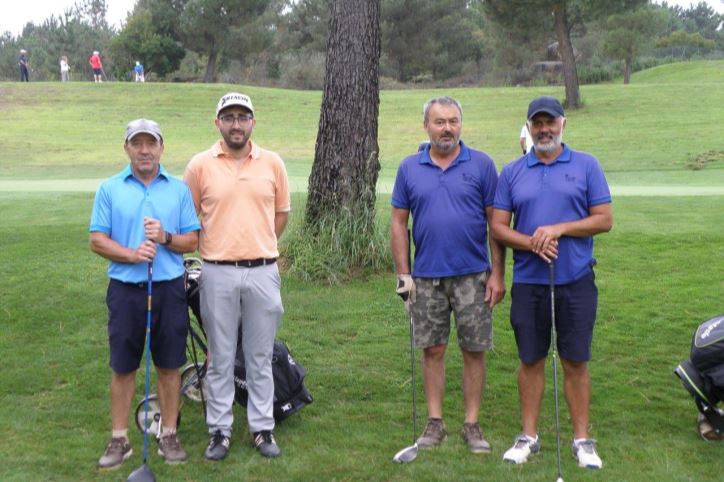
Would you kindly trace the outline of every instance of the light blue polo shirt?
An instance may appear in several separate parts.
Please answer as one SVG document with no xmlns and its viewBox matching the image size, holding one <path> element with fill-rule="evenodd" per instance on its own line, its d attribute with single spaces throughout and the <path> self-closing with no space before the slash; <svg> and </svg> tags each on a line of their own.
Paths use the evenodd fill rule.
<svg viewBox="0 0 724 482">
<path fill-rule="evenodd" d="M 578 220 L 589 216 L 590 208 L 597 205 L 611 202 L 611 196 L 607 182 L 597 159 L 589 154 L 572 150 L 564 144 L 563 150 L 553 163 L 547 165 L 538 160 L 534 148 L 526 155 L 504 167 L 499 178 L 494 205 L 496 209 L 512 212 L 516 231 L 530 235 L 540 226 Z M 555 274 L 555 284 L 566 284 L 576 281 L 589 273 L 595 262 L 593 255 L 593 237 L 577 237 L 563 236 L 559 240 Z M 514 250 L 513 283 L 549 284 L 549 269 L 547 264 L 534 252 Z"/>
<path fill-rule="evenodd" d="M 410 210 L 413 220 L 413 235 L 415 250 L 414 276 L 430 278 L 457 276 L 490 270 L 487 241 L 487 219 L 485 208 L 492 205 L 498 176 L 492 159 L 485 153 L 469 148 L 461 141 L 459 155 L 445 171 L 431 161 L 428 144 L 423 150 L 404 159 L 399 166 L 390 204 L 396 208 Z"/>
<path fill-rule="evenodd" d="M 144 217 L 151 217 L 159 220 L 165 230 L 173 234 L 184 234 L 201 228 L 195 210 L 191 194 L 186 184 L 168 174 L 163 166 L 159 166 L 159 173 L 148 187 L 133 175 L 130 164 L 122 172 L 102 182 L 96 193 L 90 223 L 90 232 L 102 232 L 108 234 L 113 240 L 126 247 L 136 248 L 146 239 L 143 222 Z M 174 252 L 159 244 L 153 263 L 153 281 L 165 281 L 177 278 L 184 274 L 183 259 L 181 254 Z M 147 281 L 148 276 L 146 263 L 132 264 L 109 261 L 108 277 L 124 282 L 137 283 Z"/>
</svg>

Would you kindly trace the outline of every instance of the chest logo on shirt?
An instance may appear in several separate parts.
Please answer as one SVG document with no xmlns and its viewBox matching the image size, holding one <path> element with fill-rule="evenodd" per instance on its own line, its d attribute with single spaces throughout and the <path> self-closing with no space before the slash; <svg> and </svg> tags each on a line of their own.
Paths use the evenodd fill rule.
<svg viewBox="0 0 724 482">
<path fill-rule="evenodd" d="M 463 173 L 462 176 L 463 182 L 473 184 L 477 181 L 476 180 L 474 176 L 468 173 Z"/>
<path fill-rule="evenodd" d="M 576 181 L 576 177 L 568 174 L 565 174 L 564 176 L 566 181 L 569 182 L 574 182 Z"/>
</svg>

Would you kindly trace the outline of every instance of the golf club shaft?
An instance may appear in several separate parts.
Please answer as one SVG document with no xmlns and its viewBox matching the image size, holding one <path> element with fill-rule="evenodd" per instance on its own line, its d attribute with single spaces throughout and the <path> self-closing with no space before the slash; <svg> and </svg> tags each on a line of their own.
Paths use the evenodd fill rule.
<svg viewBox="0 0 724 482">
<path fill-rule="evenodd" d="M 410 307 L 410 339 L 411 361 L 411 375 L 413 411 L 412 415 L 413 421 L 413 444 L 415 444 L 417 435 L 416 422 L 416 375 L 415 364 L 414 337 L 414 323 Z M 408 227 L 407 234 L 408 242 L 407 255 L 410 274 L 412 275 L 411 244 L 411 232 Z"/>
<path fill-rule="evenodd" d="M 145 387 L 144 410 L 144 440 L 143 457 L 144 465 L 147 461 L 148 449 L 148 406 L 150 379 L 150 358 L 149 360 L 150 350 L 151 322 L 152 314 L 152 279 L 153 273 L 152 266 L 152 262 L 148 262 L 147 300 L 147 306 L 145 346 Z"/>
<path fill-rule="evenodd" d="M 559 403 L 558 390 L 557 367 L 557 336 L 555 310 L 555 271 L 554 264 L 551 260 L 549 264 L 550 275 L 551 331 L 552 357 L 553 381 L 555 418 L 556 428 L 557 469 L 559 478 L 562 478 L 561 463 L 560 423 L 559 418 Z"/>
</svg>

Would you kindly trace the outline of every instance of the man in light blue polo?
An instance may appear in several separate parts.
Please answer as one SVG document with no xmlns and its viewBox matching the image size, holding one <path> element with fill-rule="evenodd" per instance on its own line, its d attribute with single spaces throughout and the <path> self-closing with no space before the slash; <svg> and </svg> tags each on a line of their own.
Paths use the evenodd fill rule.
<svg viewBox="0 0 724 482">
<path fill-rule="evenodd" d="M 493 237 L 514 250 L 514 267 L 510 316 L 521 362 L 518 374 L 518 383 L 523 431 L 502 458 L 511 463 L 521 464 L 540 449 L 537 426 L 545 382 L 544 369 L 551 338 L 550 263 L 554 263 L 557 343 L 565 378 L 564 390 L 573 426 L 573 453 L 581 467 L 597 469 L 603 466 L 588 433 L 591 384 L 588 368 L 597 306 L 597 290 L 594 280 L 593 236 L 612 229 L 611 195 L 603 172 L 597 160 L 589 154 L 573 150 L 561 142 L 566 122 L 562 105 L 555 98 L 546 96 L 533 99 L 528 108 L 528 124 L 534 145 L 533 150 L 503 168 L 496 190 L 492 228 Z"/>
<path fill-rule="evenodd" d="M 417 443 L 420 448 L 435 448 L 445 440 L 447 433 L 443 419 L 443 402 L 445 386 L 445 355 L 450 331 L 451 313 L 455 315 L 458 343 L 462 353 L 464 413 L 461 435 L 471 452 L 478 454 L 490 453 L 492 448 L 481 432 L 478 420 L 485 380 L 485 351 L 492 349 L 492 308 L 504 297 L 504 250 L 497 242 L 491 240 L 489 257 L 487 230 L 492 215 L 497 173 L 492 159 L 486 153 L 469 148 L 460 139 L 462 128 L 462 109 L 458 101 L 450 97 L 438 97 L 429 100 L 423 107 L 423 126 L 431 142 L 403 160 L 399 166 L 392 196 L 391 247 L 396 266 L 398 281 L 396 292 L 406 297 L 415 329 L 414 344 L 423 350 L 423 375 L 429 420 Z M 415 247 L 415 265 L 411 267 L 408 260 L 409 246 L 407 231 L 410 214 L 413 219 L 413 236 Z"/>
<path fill-rule="evenodd" d="M 188 320 L 182 253 L 196 251 L 200 227 L 189 189 L 183 182 L 170 176 L 159 162 L 164 149 L 163 138 L 159 125 L 152 120 L 136 119 L 126 127 L 124 149 L 131 162 L 123 171 L 103 182 L 97 190 L 90 222 L 90 247 L 92 251 L 109 260 L 108 275 L 110 279 L 106 299 L 109 312 L 108 329 L 112 375 L 110 391 L 112 428 L 111 439 L 98 463 L 100 469 L 115 469 L 133 453 L 128 438 L 128 419 L 135 390 L 135 375 L 144 351 L 147 302 L 148 263 L 153 263 L 151 350 L 158 377 L 158 389 L 162 421 L 162 429 L 158 453 L 170 464 L 184 462 L 187 457 L 176 434 L 181 382 L 178 369 L 186 362 L 185 348 Z"/>
</svg>

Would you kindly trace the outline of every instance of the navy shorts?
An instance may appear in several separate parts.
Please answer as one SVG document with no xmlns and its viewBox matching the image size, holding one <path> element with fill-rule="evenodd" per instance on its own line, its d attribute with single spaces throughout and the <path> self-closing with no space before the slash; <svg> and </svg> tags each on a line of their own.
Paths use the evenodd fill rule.
<svg viewBox="0 0 724 482">
<path fill-rule="evenodd" d="M 597 308 L 598 291 L 595 282 L 595 274 L 591 273 L 573 283 L 555 286 L 555 310 L 558 352 L 561 358 L 576 362 L 585 362 L 591 359 L 591 346 Z M 511 324 L 515 334 L 519 357 L 525 363 L 531 364 L 547 356 L 551 340 L 551 315 L 550 290 L 548 285 L 514 283 L 511 290 Z"/>
<path fill-rule="evenodd" d="M 145 334 L 147 314 L 147 283 L 125 283 L 111 279 L 107 291 L 106 302 L 109 310 L 108 331 L 110 354 L 110 366 L 114 372 L 124 374 L 138 369 L 145 347 Z M 189 318 L 183 276 L 172 280 L 152 283 L 151 351 L 154 365 L 160 368 L 173 369 L 181 367 L 186 361 L 185 349 Z"/>
</svg>

